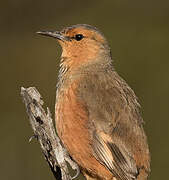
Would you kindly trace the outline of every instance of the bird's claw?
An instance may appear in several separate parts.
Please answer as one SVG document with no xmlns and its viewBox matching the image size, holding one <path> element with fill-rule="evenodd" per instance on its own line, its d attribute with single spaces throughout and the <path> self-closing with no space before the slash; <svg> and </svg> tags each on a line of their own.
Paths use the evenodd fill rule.
<svg viewBox="0 0 169 180">
<path fill-rule="evenodd" d="M 76 170 L 76 172 L 75 176 L 71 177 L 72 180 L 77 178 L 79 176 L 80 172 L 80 169 L 77 165 Z"/>
</svg>

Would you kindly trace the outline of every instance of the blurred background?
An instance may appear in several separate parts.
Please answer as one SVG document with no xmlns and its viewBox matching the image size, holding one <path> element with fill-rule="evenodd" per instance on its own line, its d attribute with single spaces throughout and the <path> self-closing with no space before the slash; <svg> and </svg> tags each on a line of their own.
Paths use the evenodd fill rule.
<svg viewBox="0 0 169 180">
<path fill-rule="evenodd" d="M 0 179 L 5 180 L 34 180 L 39 179 L 44 180 L 46 179 L 55 180 L 43 157 L 38 143 L 36 141 L 28 142 L 29 138 L 32 134 L 25 108 L 20 96 L 20 87 L 36 86 L 42 95 L 46 104 L 54 114 L 55 95 L 58 65 L 58 60 L 61 54 L 61 49 L 54 39 L 41 37 L 35 34 L 36 31 L 43 30 L 60 30 L 64 27 L 73 24 L 84 23 L 93 25 L 97 27 L 104 33 L 108 40 L 111 47 L 116 69 L 135 91 L 140 100 L 142 107 L 143 116 L 145 121 L 145 129 L 148 136 L 149 144 L 152 157 L 150 180 L 168 179 L 169 159 L 169 0 L 163 0 L 159 1 L 151 0 L 146 0 L 138 1 L 132 0 L 128 1 L 118 0 L 108 1 L 84 0 L 86 1 L 70 0 L 50 0 L 46 1 L 42 0 L 8 0 L 1 2 L 0 11 L 0 80 L 1 84 L 0 91 L 0 111 L 1 116 L 0 135 L 1 139 L 0 148 Z"/>
</svg>

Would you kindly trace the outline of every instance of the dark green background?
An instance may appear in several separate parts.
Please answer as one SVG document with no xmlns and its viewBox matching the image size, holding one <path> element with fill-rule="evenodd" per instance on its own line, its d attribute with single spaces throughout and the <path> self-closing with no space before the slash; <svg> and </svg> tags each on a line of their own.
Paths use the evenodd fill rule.
<svg viewBox="0 0 169 180">
<path fill-rule="evenodd" d="M 109 41 L 111 47 L 116 69 L 135 91 L 140 100 L 142 106 L 143 116 L 146 123 L 145 128 L 148 137 L 152 158 L 151 168 L 152 170 L 150 180 L 168 179 L 169 162 L 169 75 L 169 0 L 163 0 L 159 1 L 151 0 L 144 0 L 140 1 L 132 0 L 107 0 L 103 1 L 93 0 L 78 1 L 64 0 L 11 0 L 7 0 L 0 3 L 0 80 L 1 84 L 0 91 L 0 120 L 0 135 L 1 139 L 0 148 L 0 179 L 5 180 L 39 180 L 54 179 L 42 155 L 38 144 L 35 140 L 30 144 L 28 140 L 32 133 L 24 107 L 20 95 L 20 87 L 36 86 L 43 96 L 46 103 L 54 113 L 55 96 L 58 62 L 61 53 L 61 49 L 54 39 L 45 38 L 36 35 L 35 32 L 39 30 L 59 30 L 66 26 L 79 23 L 87 23 L 98 27 L 105 35 Z"/>
</svg>

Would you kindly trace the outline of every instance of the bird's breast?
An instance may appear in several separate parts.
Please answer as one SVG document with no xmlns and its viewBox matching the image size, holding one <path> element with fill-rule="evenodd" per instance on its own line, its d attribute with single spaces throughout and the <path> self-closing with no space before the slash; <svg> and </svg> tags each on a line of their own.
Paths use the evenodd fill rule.
<svg viewBox="0 0 169 180">
<path fill-rule="evenodd" d="M 55 111 L 56 126 L 57 132 L 59 136 L 68 150 L 72 156 L 80 151 L 80 150 L 85 151 L 86 147 L 83 146 L 87 144 L 88 144 L 89 139 L 88 124 L 88 116 L 86 111 L 84 111 L 83 107 L 83 103 L 79 101 L 79 100 L 76 93 L 77 89 L 77 86 L 78 82 L 73 82 L 70 86 L 66 88 L 61 88 L 59 92 L 58 90 L 57 97 Z"/>
<path fill-rule="evenodd" d="M 92 145 L 92 138 L 90 134 L 90 126 L 88 110 L 84 108 L 87 107 L 80 100 L 76 92 L 77 92 L 78 82 L 74 82 L 67 88 L 66 89 L 62 88 L 58 91 L 57 96 L 55 111 L 56 126 L 57 132 L 64 145 L 73 159 L 74 159 L 83 170 L 86 171 L 90 172 L 94 176 L 98 174 L 102 177 L 109 177 L 107 178 L 101 178 L 104 179 L 111 179 L 112 175 L 108 170 L 97 161 L 93 154 Z M 101 171 L 102 173 L 99 172 Z"/>
</svg>

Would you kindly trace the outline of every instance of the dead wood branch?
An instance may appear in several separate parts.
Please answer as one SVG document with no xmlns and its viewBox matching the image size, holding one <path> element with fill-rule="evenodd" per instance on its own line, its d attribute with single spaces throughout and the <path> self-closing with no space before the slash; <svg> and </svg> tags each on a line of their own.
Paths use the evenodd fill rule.
<svg viewBox="0 0 169 180">
<path fill-rule="evenodd" d="M 35 87 L 23 88 L 22 86 L 21 91 L 21 95 L 25 104 L 30 123 L 34 132 L 34 136 L 32 136 L 37 138 L 39 142 L 44 156 L 54 175 L 57 180 L 70 180 L 76 178 L 79 174 L 79 168 L 77 164 L 73 161 L 72 160 L 66 150 L 63 146 L 60 139 L 59 138 L 56 134 L 55 130 L 49 109 L 47 107 L 47 114 L 45 111 L 42 106 L 43 104 L 42 98 L 40 94 Z M 77 172 L 74 178 L 71 177 L 68 169 L 67 163 L 69 163 L 72 168 L 73 169 Z M 32 139 L 31 137 L 30 140 Z"/>
</svg>

